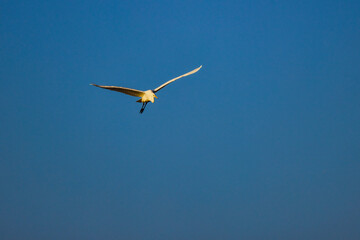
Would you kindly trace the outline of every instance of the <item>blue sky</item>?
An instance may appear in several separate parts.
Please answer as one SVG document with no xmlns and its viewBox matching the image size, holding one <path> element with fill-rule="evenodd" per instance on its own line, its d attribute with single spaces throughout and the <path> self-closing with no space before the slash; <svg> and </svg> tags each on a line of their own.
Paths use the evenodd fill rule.
<svg viewBox="0 0 360 240">
<path fill-rule="evenodd" d="M 360 239 L 360 94 L 360 1 L 260 1 L 2 1 L 0 21 L 0 124 L 0 231 L 3 239 L 121 239 Z M 141 106 L 134 97 L 89 86 L 90 83 L 122 86 L 143 90 L 152 89 L 172 78 L 200 66 L 204 67 L 197 73 L 177 81 L 158 92 L 154 105 L 150 103 L 142 116 L 138 112 Z"/>
</svg>

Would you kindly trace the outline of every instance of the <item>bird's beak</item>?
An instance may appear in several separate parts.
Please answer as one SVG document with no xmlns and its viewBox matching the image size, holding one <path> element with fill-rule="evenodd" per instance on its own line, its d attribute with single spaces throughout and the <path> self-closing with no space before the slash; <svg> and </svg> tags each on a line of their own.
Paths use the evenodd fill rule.
<svg viewBox="0 0 360 240">
<path fill-rule="evenodd" d="M 157 98 L 159 98 L 155 95 L 154 93 L 154 97 Z"/>
</svg>

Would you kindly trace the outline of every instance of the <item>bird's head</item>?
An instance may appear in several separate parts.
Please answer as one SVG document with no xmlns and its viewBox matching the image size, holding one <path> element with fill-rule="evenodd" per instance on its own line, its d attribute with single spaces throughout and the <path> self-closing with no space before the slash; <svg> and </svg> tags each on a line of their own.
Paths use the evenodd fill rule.
<svg viewBox="0 0 360 240">
<path fill-rule="evenodd" d="M 151 93 L 152 91 L 152 96 L 156 98 L 158 98 L 152 90 Z"/>
<path fill-rule="evenodd" d="M 157 98 L 159 98 L 153 93 L 151 100 L 152 103 L 154 103 L 154 97 Z"/>
</svg>

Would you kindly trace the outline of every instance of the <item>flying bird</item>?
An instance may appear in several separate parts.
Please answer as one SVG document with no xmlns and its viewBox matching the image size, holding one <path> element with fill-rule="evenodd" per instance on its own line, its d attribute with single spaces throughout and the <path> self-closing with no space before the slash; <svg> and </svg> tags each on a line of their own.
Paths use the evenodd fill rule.
<svg viewBox="0 0 360 240">
<path fill-rule="evenodd" d="M 116 86 L 103 86 L 95 84 L 89 84 L 91 85 L 102 88 L 110 90 L 124 93 L 131 96 L 140 97 L 140 99 L 136 102 L 138 102 L 142 103 L 142 107 L 140 110 L 141 115 L 145 109 L 148 102 L 150 102 L 154 103 L 154 97 L 159 98 L 154 94 L 169 84 L 181 78 L 195 73 L 201 69 L 202 65 L 201 66 L 187 73 L 172 79 L 152 90 L 148 90 L 144 91 L 128 88 Z"/>
</svg>

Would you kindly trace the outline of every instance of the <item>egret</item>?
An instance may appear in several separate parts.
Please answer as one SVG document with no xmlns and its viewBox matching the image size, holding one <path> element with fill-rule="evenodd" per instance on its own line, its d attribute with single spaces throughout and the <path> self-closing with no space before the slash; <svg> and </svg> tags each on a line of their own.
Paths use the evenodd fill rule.
<svg viewBox="0 0 360 240">
<path fill-rule="evenodd" d="M 169 84 L 181 78 L 195 73 L 200 70 L 202 66 L 201 64 L 201 66 L 187 73 L 172 79 L 152 90 L 148 90 L 144 91 L 128 88 L 116 86 L 103 86 L 95 84 L 89 84 L 91 85 L 102 88 L 127 94 L 132 96 L 139 97 L 141 98 L 136 102 L 138 102 L 142 103 L 142 107 L 140 110 L 141 115 L 145 109 L 146 105 L 150 102 L 154 103 L 154 97 L 159 98 L 154 94 Z"/>
</svg>

